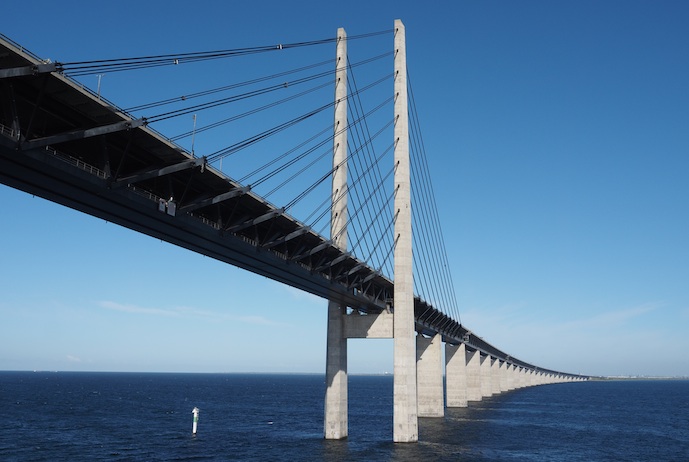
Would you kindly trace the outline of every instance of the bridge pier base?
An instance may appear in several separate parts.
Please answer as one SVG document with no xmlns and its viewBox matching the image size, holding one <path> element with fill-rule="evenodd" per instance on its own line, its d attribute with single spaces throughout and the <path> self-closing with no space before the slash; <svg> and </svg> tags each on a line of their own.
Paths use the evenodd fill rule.
<svg viewBox="0 0 689 462">
<path fill-rule="evenodd" d="M 445 357 L 446 365 L 445 369 L 446 377 L 446 403 L 447 407 L 467 407 L 467 377 L 466 354 L 466 348 L 464 344 L 454 345 L 446 342 L 445 349 Z"/>
<path fill-rule="evenodd" d="M 509 391 L 514 390 L 514 371 L 517 366 L 513 364 L 509 364 L 507 365 L 507 369 L 505 372 L 507 376 L 507 390 Z"/>
<path fill-rule="evenodd" d="M 503 361 L 500 366 L 500 390 L 501 392 L 505 392 L 509 390 L 508 379 L 509 378 L 508 373 L 509 364 L 505 361 Z"/>
<path fill-rule="evenodd" d="M 329 439 L 342 439 L 348 437 L 348 390 L 347 367 L 347 340 L 343 334 L 343 311 L 340 305 L 331 301 L 328 304 L 328 316 L 326 356 L 326 382 L 324 420 L 324 438 Z"/>
<path fill-rule="evenodd" d="M 480 361 L 481 388 L 481 393 L 482 397 L 487 397 L 492 396 L 492 376 L 491 372 L 492 360 L 490 354 L 485 356 L 481 356 Z"/>
<path fill-rule="evenodd" d="M 444 400 L 442 354 L 442 339 L 440 334 L 437 334 L 431 338 L 427 338 L 422 335 L 417 335 L 417 371 L 418 417 L 440 417 L 444 416 Z"/>
<path fill-rule="evenodd" d="M 534 371 L 527 371 L 526 369 L 522 368 L 519 373 L 519 388 L 522 388 L 535 385 L 538 385 L 537 376 L 538 378 L 538 372 Z"/>
<path fill-rule="evenodd" d="M 501 392 L 500 363 L 500 359 L 496 358 L 492 361 L 491 368 L 491 390 L 493 395 L 500 394 Z"/>
<path fill-rule="evenodd" d="M 466 362 L 467 384 L 467 401 L 482 401 L 481 384 L 480 352 L 476 350 L 474 351 L 466 351 Z"/>
</svg>

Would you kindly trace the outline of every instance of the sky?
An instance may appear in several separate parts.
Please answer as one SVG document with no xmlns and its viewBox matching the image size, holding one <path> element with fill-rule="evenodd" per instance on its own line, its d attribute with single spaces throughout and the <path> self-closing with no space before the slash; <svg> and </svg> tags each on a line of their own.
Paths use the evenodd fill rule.
<svg viewBox="0 0 689 462">
<path fill-rule="evenodd" d="M 407 58 L 463 325 L 510 355 L 545 368 L 592 375 L 689 375 L 689 77 L 689 4 L 683 1 L 438 1 L 320 2 L 198 2 L 142 1 L 134 8 L 117 3 L 28 1 L 4 5 L 0 31 L 39 56 L 64 61 L 296 42 L 332 37 L 340 26 L 351 35 L 391 29 L 396 18 L 406 25 Z M 327 301 L 191 252 L 0 185 L 1 218 L 0 271 L 0 370 L 40 370 L 324 373 Z M 349 340 L 349 372 L 380 373 L 393 370 L 391 340 Z M 103 94 L 117 104 L 129 97 L 107 87 L 108 75 L 103 78 Z"/>
</svg>

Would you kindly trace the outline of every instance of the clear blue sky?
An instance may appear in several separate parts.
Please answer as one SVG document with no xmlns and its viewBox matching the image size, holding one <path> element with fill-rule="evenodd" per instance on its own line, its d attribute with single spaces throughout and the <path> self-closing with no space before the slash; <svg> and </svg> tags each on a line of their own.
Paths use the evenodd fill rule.
<svg viewBox="0 0 689 462">
<path fill-rule="evenodd" d="M 347 2 L 341 11 L 334 2 L 140 2 L 135 5 L 112 2 L 11 2 L 3 6 L 2 32 L 40 56 L 62 61 L 294 42 L 335 36 L 337 27 L 345 27 L 350 35 L 390 29 L 399 17 L 407 28 L 408 59 L 463 323 L 495 345 L 521 359 L 552 369 L 591 374 L 689 375 L 689 113 L 689 3 L 682 1 L 624 1 Z M 324 372 L 326 302 L 257 276 L 0 185 L 3 208 L 0 247 L 0 369 L 144 371 L 235 371 Z M 391 341 L 350 341 L 350 372 L 381 372 L 393 369 Z M 123 104 L 103 83 L 106 97 Z"/>
</svg>

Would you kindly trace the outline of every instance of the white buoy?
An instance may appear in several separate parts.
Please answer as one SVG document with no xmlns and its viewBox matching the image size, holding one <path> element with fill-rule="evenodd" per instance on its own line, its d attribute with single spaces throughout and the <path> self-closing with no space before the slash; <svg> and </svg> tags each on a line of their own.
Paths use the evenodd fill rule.
<svg viewBox="0 0 689 462">
<path fill-rule="evenodd" d="M 192 409 L 193 419 L 192 434 L 196 436 L 197 431 L 197 427 L 199 414 L 200 410 L 196 407 L 194 407 L 193 411 Z"/>
</svg>

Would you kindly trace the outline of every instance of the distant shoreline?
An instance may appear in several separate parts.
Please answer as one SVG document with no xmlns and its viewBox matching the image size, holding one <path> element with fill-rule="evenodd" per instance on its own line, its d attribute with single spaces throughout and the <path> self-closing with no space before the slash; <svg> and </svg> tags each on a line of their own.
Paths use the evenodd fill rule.
<svg viewBox="0 0 689 462">
<path fill-rule="evenodd" d="M 593 376 L 588 380 L 593 381 L 641 381 L 664 380 L 689 380 L 689 377 L 685 376 L 613 376 L 593 377 Z"/>
<path fill-rule="evenodd" d="M 187 374 L 210 375 L 274 375 L 293 376 L 298 375 L 321 376 L 325 376 L 325 373 L 315 372 L 248 372 L 244 371 L 222 372 L 197 372 L 175 371 L 92 371 L 84 370 L 80 371 L 70 370 L 0 370 L 0 373 L 70 373 L 79 374 L 83 373 L 88 374 Z M 689 376 L 590 376 L 589 381 L 643 381 L 666 380 L 689 380 Z M 356 377 L 363 376 L 392 376 L 394 374 L 387 372 L 381 373 L 350 373 L 347 375 Z"/>
<path fill-rule="evenodd" d="M 101 371 L 79 370 L 0 370 L 0 373 L 70 373 L 79 374 L 83 373 L 90 374 L 170 374 L 187 374 L 210 375 L 286 375 L 284 376 L 294 375 L 325 376 L 325 372 L 254 372 L 248 371 L 211 372 L 205 371 L 201 372 L 179 371 Z M 348 376 L 392 376 L 392 373 L 349 373 Z"/>
</svg>

